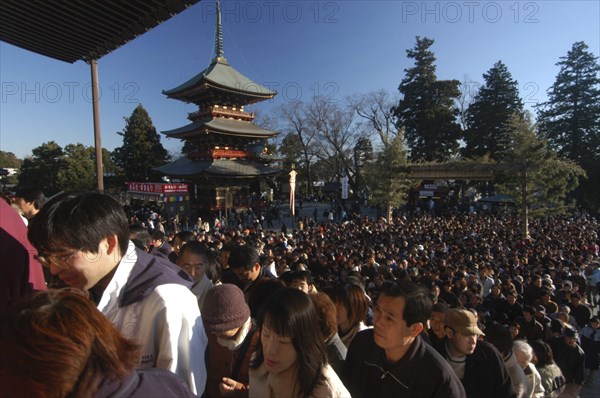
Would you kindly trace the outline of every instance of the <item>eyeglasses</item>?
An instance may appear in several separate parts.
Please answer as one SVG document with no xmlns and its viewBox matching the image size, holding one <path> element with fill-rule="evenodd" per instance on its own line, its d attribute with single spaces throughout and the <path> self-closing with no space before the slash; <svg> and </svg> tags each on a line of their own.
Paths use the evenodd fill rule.
<svg viewBox="0 0 600 398">
<path fill-rule="evenodd" d="M 51 264 L 63 269 L 67 269 L 71 268 L 72 264 L 72 259 L 77 252 L 75 251 L 65 254 L 52 254 L 40 253 L 34 257 L 43 267 L 50 268 Z"/>
<path fill-rule="evenodd" d="M 203 263 L 198 263 L 194 264 L 184 263 L 186 264 L 181 264 L 180 267 L 188 273 L 193 270 L 195 271 L 199 271 L 204 268 L 205 268 L 205 264 Z"/>
</svg>

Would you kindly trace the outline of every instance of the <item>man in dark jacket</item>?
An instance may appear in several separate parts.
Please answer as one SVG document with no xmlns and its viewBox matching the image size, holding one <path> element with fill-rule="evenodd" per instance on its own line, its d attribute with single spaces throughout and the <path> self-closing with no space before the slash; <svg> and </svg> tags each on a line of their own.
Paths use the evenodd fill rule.
<svg viewBox="0 0 600 398">
<path fill-rule="evenodd" d="M 566 380 L 566 386 L 565 393 L 573 397 L 578 396 L 579 391 L 584 380 L 585 368 L 584 370 L 585 354 L 578 343 L 579 333 L 574 329 L 565 326 L 562 337 L 554 337 L 549 344 L 552 349 L 557 364 L 561 370 Z"/>
<path fill-rule="evenodd" d="M 446 312 L 445 323 L 447 338 L 443 354 L 462 382 L 468 398 L 488 397 L 503 398 L 516 397 L 511 380 L 500 354 L 491 344 L 477 339 L 484 334 L 478 326 L 475 316 L 468 310 L 455 308 Z"/>
<path fill-rule="evenodd" d="M 383 284 L 374 311 L 374 328 L 359 332 L 350 344 L 341 378 L 353 398 L 370 397 L 418 397 L 422 398 L 433 397 L 465 397 L 464 389 L 452 369 L 432 347 L 423 341 L 419 335 L 423 330 L 432 311 L 432 304 L 427 291 L 413 282 L 403 280 L 396 283 L 388 282 Z"/>
<path fill-rule="evenodd" d="M 535 317 L 535 307 L 527 305 L 523 307 L 522 317 L 517 318 L 518 321 L 521 327 L 521 334 L 526 337 L 528 341 L 540 340 L 544 340 L 545 338 L 544 328 L 542 324 L 537 321 Z"/>
<path fill-rule="evenodd" d="M 162 231 L 158 230 L 154 230 L 151 235 L 152 241 L 151 239 L 152 247 L 150 254 L 155 255 L 159 255 L 159 253 L 167 257 L 168 258 L 172 251 L 172 248 L 167 241 L 165 235 Z"/>
<path fill-rule="evenodd" d="M 430 328 L 428 332 L 430 343 L 438 352 L 442 352 L 446 339 L 445 326 L 444 321 L 446 313 L 449 309 L 447 305 L 439 303 L 435 303 L 433 307 L 432 313 L 429 320 L 430 324 Z"/>
<path fill-rule="evenodd" d="M 261 266 L 259 254 L 255 248 L 247 245 L 241 245 L 233 247 L 227 261 L 229 266 L 243 287 L 244 295 L 247 303 L 249 301 L 250 293 L 258 281 L 262 279 L 270 279 L 275 277 L 267 268 Z"/>
</svg>

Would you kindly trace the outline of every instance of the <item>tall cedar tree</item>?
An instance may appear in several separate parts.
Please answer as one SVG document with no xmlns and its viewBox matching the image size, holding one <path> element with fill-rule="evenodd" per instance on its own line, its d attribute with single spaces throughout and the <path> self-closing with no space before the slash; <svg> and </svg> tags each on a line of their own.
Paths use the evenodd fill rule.
<svg viewBox="0 0 600 398">
<path fill-rule="evenodd" d="M 537 135 L 529 113 L 525 112 L 524 114 L 515 113 L 511 118 L 509 128 L 512 132 L 512 139 L 506 157 L 504 182 L 499 187 L 498 191 L 515 196 L 520 212 L 522 224 L 522 238 L 528 237 L 528 217 L 550 213 L 560 213 L 571 207 L 567 200 L 567 194 L 577 187 L 580 177 L 586 176 L 584 170 L 571 160 L 560 158 L 555 151 L 548 147 L 547 141 Z"/>
<path fill-rule="evenodd" d="M 513 80 L 508 68 L 499 60 L 487 73 L 483 74 L 485 82 L 476 95 L 473 102 L 467 110 L 467 129 L 464 133 L 464 140 L 466 145 L 463 150 L 463 157 L 475 159 L 488 154 L 489 158 L 498 161 L 503 161 L 510 145 L 510 123 L 513 113 L 523 114 L 523 104 L 519 96 L 517 80 Z"/>
<path fill-rule="evenodd" d="M 556 64 L 560 69 L 554 84 L 548 91 L 548 101 L 539 105 L 538 121 L 539 131 L 548 141 L 551 147 L 561 155 L 577 162 L 585 169 L 588 175 L 588 180 L 582 183 L 574 195 L 584 206 L 598 209 L 600 206 L 600 66 L 597 58 L 588 50 L 588 46 L 583 42 L 576 42 L 568 53 Z"/>
<path fill-rule="evenodd" d="M 158 181 L 161 175 L 152 169 L 155 167 L 162 166 L 170 160 L 168 153 L 162 145 L 159 137 L 149 115 L 140 103 L 135 109 L 129 118 L 125 118 L 126 124 L 124 131 L 117 133 L 123 137 L 123 146 L 116 148 L 113 152 L 113 160 L 115 164 L 126 177 L 128 181 Z"/>
<path fill-rule="evenodd" d="M 433 53 L 428 49 L 433 45 L 434 41 L 428 38 L 421 38 L 417 36 L 415 48 L 407 50 L 407 57 L 415 60 L 415 66 L 405 70 L 406 75 L 399 86 L 399 90 L 402 97 L 394 111 L 398 129 L 404 128 L 406 142 L 410 152 L 410 158 L 414 161 L 443 161 L 452 157 L 457 153 L 459 146 L 458 141 L 462 132 L 457 120 L 458 111 L 455 106 L 455 100 L 460 97 L 460 82 L 456 80 L 437 80 L 434 63 L 436 59 Z"/>
</svg>

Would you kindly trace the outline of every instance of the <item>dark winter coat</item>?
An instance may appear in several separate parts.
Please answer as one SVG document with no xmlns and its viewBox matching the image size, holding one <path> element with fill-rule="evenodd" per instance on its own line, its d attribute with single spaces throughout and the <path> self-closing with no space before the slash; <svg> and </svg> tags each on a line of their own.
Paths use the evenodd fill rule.
<svg viewBox="0 0 600 398">
<path fill-rule="evenodd" d="M 417 397 L 421 398 L 434 397 L 446 398 L 466 396 L 460 381 L 451 367 L 432 347 L 417 337 L 406 353 L 398 362 L 390 363 L 386 360 L 386 355 L 384 350 L 374 343 L 374 329 L 368 329 L 357 334 L 350 345 L 341 377 L 353 398 L 374 398 L 378 397 L 387 398 Z"/>
<path fill-rule="evenodd" d="M 513 388 L 511 379 L 500 354 L 491 344 L 483 341 L 478 341 L 474 353 L 466 356 L 465 372 L 462 381 L 468 398 L 478 398 L 482 397 L 491 398 L 508 398 L 517 397 Z M 446 347 L 442 353 L 447 356 Z"/>
</svg>

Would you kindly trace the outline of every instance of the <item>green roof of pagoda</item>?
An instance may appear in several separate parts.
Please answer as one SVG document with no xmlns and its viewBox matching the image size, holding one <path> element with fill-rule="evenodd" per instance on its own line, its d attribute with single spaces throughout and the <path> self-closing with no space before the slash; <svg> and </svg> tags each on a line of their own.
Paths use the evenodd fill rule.
<svg viewBox="0 0 600 398">
<path fill-rule="evenodd" d="M 207 91 L 207 86 L 213 87 L 216 91 L 224 91 L 257 99 L 269 99 L 278 94 L 249 79 L 230 66 L 224 58 L 216 57 L 209 67 L 178 87 L 162 92 L 167 96 L 172 98 L 194 102 L 200 93 Z"/>
<path fill-rule="evenodd" d="M 263 139 L 273 137 L 279 134 L 275 131 L 264 129 L 247 121 L 243 121 L 231 119 L 215 118 L 206 121 L 195 122 L 174 130 L 164 131 L 162 133 L 172 138 L 179 138 L 183 139 L 192 137 L 199 134 L 203 134 L 207 131 L 217 134 L 229 135 L 248 138 L 256 138 Z"/>
<path fill-rule="evenodd" d="M 222 34 L 220 4 L 217 0 L 216 5 L 215 57 L 208 68 L 207 68 L 183 84 L 170 90 L 163 91 L 163 93 L 169 97 L 189 102 L 196 102 L 202 98 L 202 94 L 212 89 L 218 92 L 232 93 L 240 96 L 240 105 L 243 105 L 242 101 L 249 103 L 256 102 L 265 99 L 269 99 L 278 94 L 253 81 L 239 72 L 229 65 L 224 55 Z"/>
<path fill-rule="evenodd" d="M 163 166 L 161 166 L 153 169 L 168 176 L 179 177 L 204 176 L 209 175 L 233 178 L 248 178 L 257 177 L 275 174 L 281 172 L 281 169 L 243 159 L 192 160 L 184 157 Z"/>
</svg>

